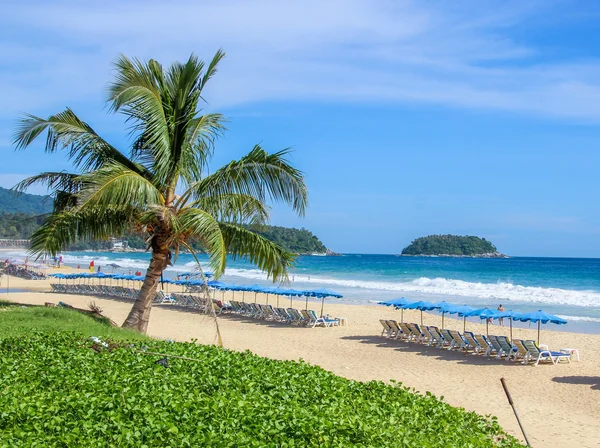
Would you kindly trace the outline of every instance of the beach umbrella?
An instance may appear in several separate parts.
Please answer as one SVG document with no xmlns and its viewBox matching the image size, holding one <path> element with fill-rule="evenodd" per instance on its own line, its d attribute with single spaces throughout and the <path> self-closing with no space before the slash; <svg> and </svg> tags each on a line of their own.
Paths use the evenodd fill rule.
<svg viewBox="0 0 600 448">
<path fill-rule="evenodd" d="M 437 308 L 437 305 L 434 303 L 423 301 L 419 301 L 417 302 L 413 302 L 403 306 L 400 308 L 407 309 L 417 309 L 421 311 L 421 325 L 423 325 L 423 311 L 429 311 Z"/>
<path fill-rule="evenodd" d="M 557 316 L 539 310 L 535 312 L 519 314 L 518 316 L 513 317 L 514 320 L 518 320 L 522 322 L 533 322 L 538 324 L 538 335 L 537 339 L 538 345 L 540 338 L 540 328 L 541 324 L 551 323 L 558 324 L 565 324 L 568 322 L 566 320 Z"/>
<path fill-rule="evenodd" d="M 492 319 L 497 317 L 497 311 L 493 310 L 490 309 L 486 307 L 487 308 L 477 309 L 469 313 L 466 313 L 466 316 L 477 316 L 481 318 L 479 319 L 485 319 L 486 321 L 486 335 L 489 335 L 489 319 Z"/>
<path fill-rule="evenodd" d="M 518 313 L 511 310 L 507 310 L 509 311 L 497 311 L 496 313 L 496 317 L 497 319 L 504 318 L 508 318 L 509 320 L 510 332 L 510 338 L 512 344 L 513 336 L 513 328 L 512 321 L 514 320 L 518 320 L 521 315 L 522 317 L 522 313 Z"/>
<path fill-rule="evenodd" d="M 449 314 L 456 314 L 462 317 L 463 317 L 463 332 L 467 331 L 466 330 L 466 320 L 467 314 L 475 310 L 475 308 L 465 305 L 457 305 L 454 310 L 450 311 L 449 310 Z"/>
<path fill-rule="evenodd" d="M 449 313 L 452 311 L 456 312 L 455 309 L 457 305 L 444 301 L 440 302 L 435 303 L 436 306 L 435 310 L 436 309 L 442 313 L 442 321 L 441 328 L 444 329 L 444 321 L 445 313 Z"/>
<path fill-rule="evenodd" d="M 324 288 L 313 290 L 303 291 L 306 296 L 306 310 L 307 308 L 308 297 L 313 297 L 322 298 L 321 314 L 321 318 L 323 316 L 324 300 L 327 297 L 331 297 L 340 298 L 344 297 L 342 295 L 334 291 Z"/>
<path fill-rule="evenodd" d="M 412 302 L 402 297 L 403 298 L 393 299 L 386 301 L 378 302 L 378 304 L 388 306 L 394 306 L 395 309 L 400 309 L 401 311 L 401 321 L 403 324 L 403 317 L 404 305 L 407 305 L 414 302 Z"/>
</svg>

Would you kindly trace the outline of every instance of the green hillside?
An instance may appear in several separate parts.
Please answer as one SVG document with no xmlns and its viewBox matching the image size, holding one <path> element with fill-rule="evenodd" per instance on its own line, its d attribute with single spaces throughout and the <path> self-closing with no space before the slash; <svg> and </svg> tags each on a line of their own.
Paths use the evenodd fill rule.
<svg viewBox="0 0 600 448">
<path fill-rule="evenodd" d="M 402 255 L 441 255 L 464 256 L 477 256 L 482 255 L 497 254 L 497 250 L 495 246 L 484 238 L 473 236 L 441 235 L 432 235 L 415 239 L 410 245 L 403 249 Z"/>
<path fill-rule="evenodd" d="M 52 203 L 50 200 L 44 201 L 45 197 L 43 196 L 27 194 L 22 194 L 18 195 L 11 190 L 0 187 L 0 212 L 11 213 L 24 213 L 37 215 L 50 212 L 52 209 Z"/>
<path fill-rule="evenodd" d="M 15 195 L 12 191 L 0 187 L 0 238 L 19 239 L 29 239 L 30 235 L 43 223 L 43 218 L 35 216 L 52 211 L 52 201 L 45 201 L 43 196 L 25 194 Z M 298 254 L 323 253 L 328 251 L 324 244 L 312 233 L 308 230 L 264 225 L 252 229 L 290 252 Z M 112 247 L 111 243 L 94 241 L 82 241 L 73 245 L 70 250 L 106 250 Z M 129 247 L 136 249 L 146 249 L 145 239 L 138 234 L 131 233 L 124 235 L 114 235 L 128 241 Z"/>
</svg>

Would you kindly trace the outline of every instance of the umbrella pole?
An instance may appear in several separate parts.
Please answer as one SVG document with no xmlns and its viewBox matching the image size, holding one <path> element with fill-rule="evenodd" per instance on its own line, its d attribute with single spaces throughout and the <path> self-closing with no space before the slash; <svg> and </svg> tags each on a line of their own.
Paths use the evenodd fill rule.
<svg viewBox="0 0 600 448">
<path fill-rule="evenodd" d="M 305 310 L 308 310 L 308 296 L 306 296 L 306 301 Z"/>
<path fill-rule="evenodd" d="M 466 330 L 466 316 L 463 316 L 463 334 Z"/>
<path fill-rule="evenodd" d="M 423 312 L 421 309 L 421 327 L 423 324 Z"/>
<path fill-rule="evenodd" d="M 266 296 L 266 303 L 268 306 L 269 302 L 269 293 L 267 293 Z"/>
<path fill-rule="evenodd" d="M 486 319 L 486 336 L 489 336 L 489 321 L 490 320 Z"/>
<path fill-rule="evenodd" d="M 323 312 L 324 302 L 324 298 L 325 298 L 323 295 L 322 299 L 322 303 L 320 316 L 323 317 Z"/>
<path fill-rule="evenodd" d="M 444 329 L 444 320 L 445 312 L 443 312 L 442 315 L 442 329 Z"/>
<path fill-rule="evenodd" d="M 538 321 L 538 333 L 537 342 L 539 346 L 540 340 L 540 331 L 541 321 Z"/>
<path fill-rule="evenodd" d="M 242 295 L 243 303 L 245 303 L 245 291 L 242 291 L 243 294 Z"/>
<path fill-rule="evenodd" d="M 279 308 L 279 297 L 280 297 L 278 293 L 277 295 L 277 308 Z"/>
<path fill-rule="evenodd" d="M 403 323 L 403 313 L 404 309 L 402 307 L 401 312 L 401 323 Z"/>
<path fill-rule="evenodd" d="M 257 301 L 257 292 L 255 292 L 255 302 L 254 302 L 256 305 Z"/>
<path fill-rule="evenodd" d="M 511 345 L 513 340 L 512 323 L 512 318 L 510 318 L 510 335 Z"/>
<path fill-rule="evenodd" d="M 292 305 L 292 295 L 290 295 L 290 308 L 294 307 Z"/>
</svg>

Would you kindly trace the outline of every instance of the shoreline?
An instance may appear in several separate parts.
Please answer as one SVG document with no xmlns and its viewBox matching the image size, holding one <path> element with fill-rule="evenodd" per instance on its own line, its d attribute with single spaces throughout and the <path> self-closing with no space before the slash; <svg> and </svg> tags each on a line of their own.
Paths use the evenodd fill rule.
<svg viewBox="0 0 600 448">
<path fill-rule="evenodd" d="M 382 328 L 378 319 L 394 319 L 400 321 L 401 312 L 381 305 L 347 305 L 330 300 L 325 302 L 325 314 L 346 318 L 349 326 L 311 329 L 229 315 L 218 316 L 217 320 L 225 348 L 238 351 L 249 350 L 259 355 L 274 359 L 291 360 L 301 359 L 347 378 L 362 381 L 378 380 L 385 381 L 395 380 L 422 393 L 430 392 L 454 406 L 463 407 L 483 415 L 490 414 L 497 416 L 502 427 L 519 438 L 520 433 L 499 381 L 500 376 L 506 378 L 523 423 L 534 446 L 562 446 L 595 447 L 600 433 L 597 423 L 600 418 L 600 350 L 600 336 L 547 330 L 542 327 L 541 340 L 553 349 L 571 347 L 580 349 L 581 361 L 570 364 L 527 366 L 424 346 L 419 344 L 388 340 L 380 336 Z M 214 320 L 210 317 L 172 305 L 155 305 L 152 311 L 148 334 L 153 337 L 183 341 L 195 339 L 202 344 L 213 344 L 217 341 Z M 125 318 L 133 302 L 88 296 L 64 295 L 42 292 L 49 280 L 33 281 L 11 278 L 11 285 L 22 288 L 24 283 L 36 282 L 40 292 L 9 293 L 8 301 L 36 304 L 61 301 L 84 309 L 92 301 L 103 309 L 104 314 L 120 324 Z M 514 337 L 535 338 L 538 329 L 514 328 Z M 424 314 L 425 325 L 441 325 L 441 315 Z M 403 321 L 420 322 L 420 312 L 406 310 Z M 446 327 L 462 331 L 462 321 L 445 318 Z M 467 330 L 485 333 L 485 324 L 467 322 Z M 309 302 L 309 308 L 319 310 L 320 302 Z M 296 307 L 303 307 L 304 299 L 293 300 Z M 508 328 L 495 326 L 493 331 L 500 334 L 500 327 L 508 333 Z M 264 304 L 267 297 L 258 294 L 257 300 Z M 224 298 L 232 299 L 229 292 Z"/>
</svg>

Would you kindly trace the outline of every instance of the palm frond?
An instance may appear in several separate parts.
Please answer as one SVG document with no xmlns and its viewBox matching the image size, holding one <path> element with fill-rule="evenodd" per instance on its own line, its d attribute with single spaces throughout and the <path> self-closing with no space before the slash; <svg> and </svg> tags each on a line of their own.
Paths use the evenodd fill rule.
<svg viewBox="0 0 600 448">
<path fill-rule="evenodd" d="M 257 144 L 251 152 L 237 161 L 233 161 L 193 185 L 189 190 L 196 199 L 205 196 L 216 196 L 224 194 L 242 194 L 251 196 L 263 202 L 268 198 L 290 204 L 299 215 L 304 215 L 308 200 L 308 193 L 302 172 L 291 166 L 285 157 L 290 152 L 288 148 L 270 155 Z"/>
<path fill-rule="evenodd" d="M 237 224 L 250 224 L 259 225 L 266 224 L 269 219 L 269 209 L 264 203 L 249 195 L 239 194 L 223 194 L 215 196 L 206 196 L 186 205 L 189 207 L 193 207 L 201 209 L 209 213 L 219 221 Z"/>
<path fill-rule="evenodd" d="M 225 223 L 220 223 L 221 229 L 229 255 L 234 259 L 244 257 L 267 273 L 268 278 L 270 278 L 274 281 L 281 280 L 287 280 L 289 268 L 293 267 L 294 259 L 294 255 L 286 251 L 273 242 L 250 230 L 237 225 Z"/>
<path fill-rule="evenodd" d="M 75 173 L 70 173 L 63 171 L 59 172 L 44 172 L 34 176 L 29 177 L 16 184 L 12 189 L 17 192 L 23 193 L 32 186 L 38 184 L 45 186 L 48 190 L 53 192 L 60 191 L 75 193 L 81 188 L 82 184 L 78 179 L 80 175 Z"/>
<path fill-rule="evenodd" d="M 47 220 L 30 238 L 31 245 L 30 253 L 38 258 L 47 255 L 53 256 L 65 249 L 74 242 L 82 240 L 105 240 L 113 236 L 119 236 L 129 229 L 136 218 L 137 210 L 132 207 L 112 207 L 90 208 L 83 210 L 67 210 L 50 215 Z"/>
<path fill-rule="evenodd" d="M 130 206 L 144 209 L 152 205 L 162 205 L 165 201 L 163 196 L 150 180 L 120 164 L 111 164 L 79 177 L 84 184 L 80 194 L 80 208 L 117 206 L 121 207 Z"/>
<path fill-rule="evenodd" d="M 206 248 L 209 256 L 209 262 L 214 274 L 217 278 L 221 276 L 225 269 L 226 263 L 227 249 L 225 241 L 218 222 L 208 213 L 202 210 L 191 208 L 187 208 L 182 210 L 179 216 L 179 233 L 183 241 L 193 239 L 201 241 Z"/>
<path fill-rule="evenodd" d="M 103 139 L 86 123 L 79 119 L 72 109 L 68 108 L 61 112 L 45 119 L 28 114 L 19 122 L 15 136 L 14 143 L 17 149 L 25 149 L 39 136 L 47 130 L 45 151 L 51 153 L 65 148 L 68 152 L 68 157 L 77 168 L 82 171 L 93 170 L 113 161 L 120 163 L 132 170 L 147 176 L 146 169 L 134 163 L 119 151 Z"/>
</svg>

